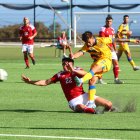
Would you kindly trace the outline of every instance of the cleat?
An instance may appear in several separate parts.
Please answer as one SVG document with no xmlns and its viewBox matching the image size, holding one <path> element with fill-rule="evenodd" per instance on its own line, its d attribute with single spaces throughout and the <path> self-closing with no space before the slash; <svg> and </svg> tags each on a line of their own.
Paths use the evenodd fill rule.
<svg viewBox="0 0 140 140">
<path fill-rule="evenodd" d="M 102 80 L 102 79 L 99 79 L 98 82 L 98 84 L 108 84 Z"/>
<path fill-rule="evenodd" d="M 96 114 L 96 110 L 93 108 L 87 108 L 89 107 L 85 108 L 84 112 L 87 113 Z"/>
<path fill-rule="evenodd" d="M 82 80 L 76 76 L 75 76 L 74 80 L 75 80 L 77 86 L 80 87 L 82 84 Z"/>
<path fill-rule="evenodd" d="M 36 63 L 34 59 L 33 58 L 32 62 L 34 66 L 35 64 Z"/>
<path fill-rule="evenodd" d="M 96 106 L 95 104 L 94 101 L 88 101 L 87 105 L 85 105 L 89 108 L 94 108 L 95 110 Z"/>
<path fill-rule="evenodd" d="M 118 108 L 113 106 L 109 111 L 110 112 L 119 112 L 119 109 Z"/>
<path fill-rule="evenodd" d="M 29 69 L 31 67 L 27 66 L 26 65 L 25 69 Z"/>
<path fill-rule="evenodd" d="M 63 54 L 63 58 L 67 58 L 69 57 L 65 54 Z"/>
<path fill-rule="evenodd" d="M 119 79 L 115 79 L 114 82 L 116 84 L 124 84 L 124 81 L 122 81 Z"/>
<path fill-rule="evenodd" d="M 138 66 L 134 66 L 136 67 L 133 67 L 134 72 L 135 71 L 140 70 L 140 67 Z"/>
</svg>

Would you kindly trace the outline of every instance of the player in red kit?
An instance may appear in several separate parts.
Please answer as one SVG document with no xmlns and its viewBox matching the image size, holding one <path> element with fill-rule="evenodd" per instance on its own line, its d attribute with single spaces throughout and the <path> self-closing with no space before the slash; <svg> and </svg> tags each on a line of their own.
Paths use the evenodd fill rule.
<svg viewBox="0 0 140 140">
<path fill-rule="evenodd" d="M 91 113 L 95 114 L 96 112 L 94 108 L 89 108 L 86 106 L 88 102 L 88 93 L 84 92 L 82 84 L 80 87 L 76 86 L 75 79 L 74 81 L 75 76 L 82 77 L 87 73 L 82 69 L 78 67 L 74 67 L 74 60 L 69 58 L 63 58 L 62 61 L 63 71 L 61 71 L 55 74 L 54 76 L 47 80 L 39 80 L 35 81 L 31 80 L 27 77 L 23 75 L 22 76 L 22 80 L 26 83 L 41 86 L 46 86 L 50 84 L 53 84 L 60 81 L 61 87 L 68 102 L 70 108 L 75 112 Z M 112 102 L 109 101 L 105 99 L 98 96 L 95 96 L 95 102 L 96 106 L 102 106 L 104 107 L 106 111 L 112 111 Z"/>
<path fill-rule="evenodd" d="M 116 52 L 116 45 L 115 43 L 111 43 L 110 45 L 109 43 L 109 47 L 112 53 L 112 61 L 113 67 L 114 79 L 114 83 L 117 84 L 122 84 L 125 83 L 118 78 L 119 76 L 119 67 L 118 60 Z M 115 38 L 115 31 L 113 27 L 112 26 L 113 18 L 110 16 L 109 15 L 106 19 L 106 23 L 105 26 L 101 27 L 101 29 L 99 33 L 99 36 L 102 37 L 106 37 Z M 101 79 L 100 77 L 98 82 L 102 84 L 104 84 L 104 80 L 103 82 L 102 77 Z"/>
<path fill-rule="evenodd" d="M 22 51 L 24 55 L 24 60 L 26 65 L 26 69 L 27 68 L 31 67 L 29 65 L 28 54 L 31 59 L 34 66 L 35 64 L 35 60 L 33 52 L 34 42 L 34 38 L 37 34 L 37 32 L 34 26 L 30 24 L 30 22 L 28 18 L 26 17 L 25 16 L 23 20 L 24 24 L 24 25 L 20 27 L 19 31 L 20 39 L 22 42 Z"/>
</svg>

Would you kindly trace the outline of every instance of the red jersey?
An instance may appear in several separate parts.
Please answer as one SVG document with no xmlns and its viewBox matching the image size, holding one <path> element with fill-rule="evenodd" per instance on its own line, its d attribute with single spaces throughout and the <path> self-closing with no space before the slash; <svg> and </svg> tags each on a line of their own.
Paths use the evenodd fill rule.
<svg viewBox="0 0 140 140">
<path fill-rule="evenodd" d="M 54 75 L 51 79 L 53 83 L 57 82 L 59 81 L 61 85 L 63 91 L 67 100 L 68 101 L 69 101 L 85 93 L 83 89 L 82 84 L 80 87 L 76 86 L 76 84 L 74 78 L 76 76 L 80 77 L 80 76 L 74 73 L 73 73 L 66 71 L 62 71 Z M 76 69 L 79 69 L 77 66 Z"/>
<path fill-rule="evenodd" d="M 115 39 L 115 32 L 114 28 L 110 27 L 109 27 L 103 26 L 105 27 L 101 27 L 101 29 L 99 33 L 99 36 L 102 37 L 109 37 L 113 39 L 114 37 Z M 108 45 L 111 47 L 114 45 L 112 43 Z"/>
<path fill-rule="evenodd" d="M 30 24 L 28 25 L 30 26 L 24 26 L 26 25 L 21 26 L 19 32 L 20 36 L 22 36 L 22 44 L 24 44 L 33 45 L 34 41 L 33 39 L 29 39 L 29 37 L 33 36 L 36 32 L 36 30 L 34 26 Z"/>
</svg>

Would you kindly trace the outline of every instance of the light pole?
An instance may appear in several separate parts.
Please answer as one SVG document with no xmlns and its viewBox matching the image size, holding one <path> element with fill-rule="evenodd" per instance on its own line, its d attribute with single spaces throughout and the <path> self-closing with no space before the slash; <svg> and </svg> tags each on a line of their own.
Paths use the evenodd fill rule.
<svg viewBox="0 0 140 140">
<path fill-rule="evenodd" d="M 36 4 L 36 0 L 34 0 L 34 25 L 35 27 L 36 17 L 36 9 L 35 11 Z"/>
<path fill-rule="evenodd" d="M 68 30 L 69 42 L 71 42 L 71 34 L 72 20 L 72 7 L 71 3 L 72 5 L 72 0 L 61 0 L 61 2 L 65 2 L 69 5 L 70 15 L 69 13 L 70 17 L 68 21 L 68 13 L 67 16 L 67 20 L 68 26 Z"/>
<path fill-rule="evenodd" d="M 54 44 L 55 45 L 56 32 L 56 13 L 59 13 L 60 15 L 61 11 L 54 10 L 53 23 L 53 32 Z"/>
</svg>

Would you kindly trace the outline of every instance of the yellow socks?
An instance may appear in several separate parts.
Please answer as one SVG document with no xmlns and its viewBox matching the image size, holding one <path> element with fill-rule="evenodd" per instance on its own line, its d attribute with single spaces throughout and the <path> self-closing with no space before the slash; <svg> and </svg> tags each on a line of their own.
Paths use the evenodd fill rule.
<svg viewBox="0 0 140 140">
<path fill-rule="evenodd" d="M 84 82 L 91 79 L 94 75 L 94 73 L 91 69 L 82 79 L 81 77 L 82 82 Z"/>
<path fill-rule="evenodd" d="M 96 87 L 94 85 L 90 85 L 89 87 L 88 96 L 89 94 L 88 100 L 93 101 L 94 101 L 94 97 L 96 93 Z"/>
</svg>

